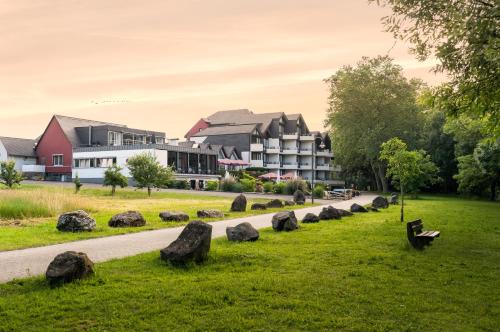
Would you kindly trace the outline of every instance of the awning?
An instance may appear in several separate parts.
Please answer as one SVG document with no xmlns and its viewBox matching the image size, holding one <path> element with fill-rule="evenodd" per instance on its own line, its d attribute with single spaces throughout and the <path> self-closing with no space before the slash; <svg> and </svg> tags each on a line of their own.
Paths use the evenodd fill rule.
<svg viewBox="0 0 500 332">
<path fill-rule="evenodd" d="M 250 164 L 242 160 L 223 159 L 222 159 L 219 159 L 218 162 L 219 165 L 237 166 L 246 166 L 250 165 Z"/>
<path fill-rule="evenodd" d="M 277 179 L 278 175 L 275 173 L 270 172 L 272 173 L 267 173 L 259 176 L 259 178 L 264 179 L 272 180 L 273 179 Z"/>
<path fill-rule="evenodd" d="M 281 179 L 292 179 L 296 178 L 296 175 L 292 172 L 288 172 L 290 173 L 287 173 L 281 176 Z"/>
</svg>

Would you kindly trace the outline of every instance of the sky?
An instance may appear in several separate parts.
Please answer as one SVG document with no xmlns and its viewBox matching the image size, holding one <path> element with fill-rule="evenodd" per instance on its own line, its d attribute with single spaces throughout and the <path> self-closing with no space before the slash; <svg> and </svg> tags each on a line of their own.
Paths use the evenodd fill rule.
<svg viewBox="0 0 500 332">
<path fill-rule="evenodd" d="M 432 86 L 444 80 L 430 71 L 435 61 L 417 62 L 404 42 L 395 42 L 390 33 L 385 32 L 380 19 L 391 12 L 388 8 L 382 8 L 363 0 L 185 0 L 181 1 L 159 0 L 0 0 L 0 136 L 34 138 L 41 135 L 53 113 L 125 124 L 130 127 L 166 132 L 168 138 L 181 138 L 197 120 L 220 110 L 247 108 L 257 113 L 271 112 L 302 113 L 311 130 L 322 130 L 327 107 L 328 86 L 322 81 L 344 65 L 354 65 L 363 56 L 389 55 L 403 67 L 406 76 L 420 78 Z"/>
</svg>

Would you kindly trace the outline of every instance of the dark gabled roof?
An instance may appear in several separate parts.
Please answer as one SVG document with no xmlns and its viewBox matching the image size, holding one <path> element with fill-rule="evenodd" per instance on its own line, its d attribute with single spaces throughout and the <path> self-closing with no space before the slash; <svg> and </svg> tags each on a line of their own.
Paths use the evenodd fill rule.
<svg viewBox="0 0 500 332">
<path fill-rule="evenodd" d="M 230 158 L 233 153 L 235 154 L 237 158 L 241 158 L 240 157 L 237 151 L 235 146 L 223 146 L 224 153 L 227 158 Z"/>
<path fill-rule="evenodd" d="M 80 140 L 75 128 L 80 127 L 99 126 L 108 125 L 125 128 L 125 125 L 104 122 L 100 121 L 90 120 L 59 115 L 54 115 L 54 117 L 58 122 L 66 136 L 72 145 L 72 146 L 76 147 L 81 145 Z"/>
<path fill-rule="evenodd" d="M 37 141 L 32 139 L 15 138 L 9 137 L 0 137 L 0 141 L 5 148 L 9 156 L 32 157 L 36 157 L 34 149 Z"/>
<path fill-rule="evenodd" d="M 209 122 L 211 126 L 230 125 L 257 124 L 261 132 L 264 133 L 272 122 L 273 120 L 278 119 L 285 114 L 282 112 L 264 113 L 256 114 L 247 109 L 240 109 L 238 110 L 219 111 L 207 117 L 207 122 Z"/>
<path fill-rule="evenodd" d="M 233 125 L 217 126 L 209 127 L 193 135 L 193 137 L 213 136 L 220 135 L 243 134 L 251 134 L 256 128 L 258 124 L 246 124 L 242 125 Z"/>
</svg>

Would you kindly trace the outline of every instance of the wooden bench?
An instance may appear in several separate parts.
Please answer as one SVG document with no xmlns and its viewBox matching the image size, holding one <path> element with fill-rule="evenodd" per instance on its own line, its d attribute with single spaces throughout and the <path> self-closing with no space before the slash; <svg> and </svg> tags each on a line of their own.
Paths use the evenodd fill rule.
<svg viewBox="0 0 500 332">
<path fill-rule="evenodd" d="M 430 245 L 434 238 L 439 237 L 440 233 L 439 231 L 423 231 L 423 223 L 421 219 L 416 220 L 407 223 L 407 235 L 408 239 L 412 246 L 418 249 L 423 249 L 426 245 Z"/>
</svg>

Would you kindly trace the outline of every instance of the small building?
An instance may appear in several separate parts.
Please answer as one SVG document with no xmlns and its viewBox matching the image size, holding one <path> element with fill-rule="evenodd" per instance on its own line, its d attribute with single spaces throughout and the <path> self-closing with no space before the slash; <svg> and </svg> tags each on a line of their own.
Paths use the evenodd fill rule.
<svg viewBox="0 0 500 332">
<path fill-rule="evenodd" d="M 21 171 L 23 170 L 23 166 L 32 165 L 37 165 L 37 158 L 34 149 L 36 144 L 36 140 L 30 139 L 19 138 L 5 137 L 0 137 L 0 161 L 4 161 L 11 160 L 15 161 L 15 166 L 16 170 Z"/>
<path fill-rule="evenodd" d="M 103 183 L 104 175 L 106 168 L 114 164 L 123 168 L 122 172 L 126 177 L 131 178 L 128 168 L 126 166 L 128 159 L 142 153 L 151 153 L 163 165 L 170 165 L 175 171 L 175 178 L 178 180 L 185 180 L 189 182 L 192 188 L 203 188 L 207 180 L 218 180 L 219 176 L 217 172 L 217 152 L 209 149 L 204 149 L 170 145 L 168 144 L 141 144 L 143 145 L 100 146 L 73 148 L 73 163 L 72 178 L 78 174 L 81 181 L 87 183 Z"/>
</svg>

